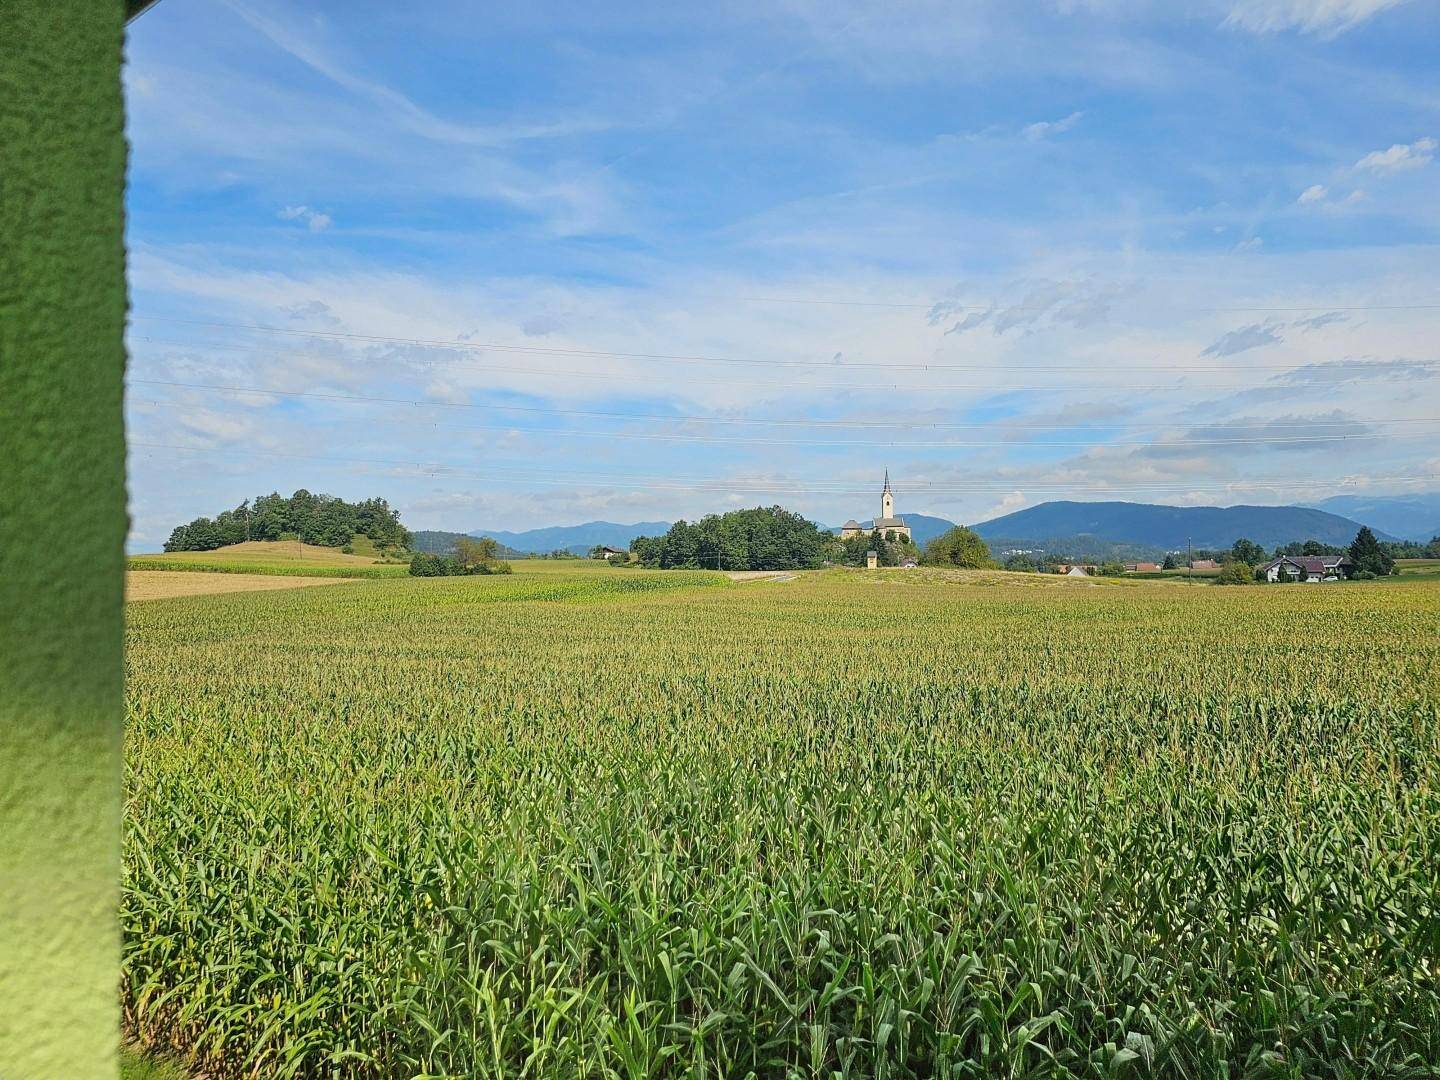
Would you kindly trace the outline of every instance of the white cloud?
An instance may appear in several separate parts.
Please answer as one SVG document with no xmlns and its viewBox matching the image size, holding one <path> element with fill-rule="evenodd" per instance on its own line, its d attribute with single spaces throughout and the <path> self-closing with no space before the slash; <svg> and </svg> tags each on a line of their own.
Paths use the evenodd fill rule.
<svg viewBox="0 0 1440 1080">
<path fill-rule="evenodd" d="M 1037 141 L 1055 135 L 1061 134 L 1070 130 L 1076 126 L 1084 114 L 1080 111 L 1076 111 L 1058 120 L 1052 121 L 1043 121 L 1030 124 L 1024 127 L 1021 132 L 1024 137 L 1032 141 Z"/>
<path fill-rule="evenodd" d="M 1324 185 L 1318 184 L 1313 184 L 1300 194 L 1297 200 L 1300 204 L 1305 204 L 1322 201 L 1326 198 L 1327 193 L 1327 189 Z"/>
<path fill-rule="evenodd" d="M 316 232 L 325 231 L 334 221 L 329 215 L 300 204 L 299 206 L 286 206 L 276 213 L 281 220 L 304 222 L 311 231 Z"/>
<path fill-rule="evenodd" d="M 1406 0 L 1236 0 L 1225 20 L 1225 25 L 1262 33 L 1292 30 L 1328 38 L 1338 36 L 1384 11 L 1397 6 Z"/>
<path fill-rule="evenodd" d="M 1437 144 L 1435 139 L 1426 137 L 1409 144 L 1395 144 L 1385 150 L 1371 152 L 1357 161 L 1354 167 L 1358 170 L 1368 170 L 1380 173 L 1393 173 L 1423 166 L 1431 162 Z"/>
</svg>

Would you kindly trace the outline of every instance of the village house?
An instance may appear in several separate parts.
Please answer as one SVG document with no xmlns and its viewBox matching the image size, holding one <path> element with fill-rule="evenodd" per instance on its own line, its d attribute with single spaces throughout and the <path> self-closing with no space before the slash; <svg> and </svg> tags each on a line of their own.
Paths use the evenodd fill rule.
<svg viewBox="0 0 1440 1080">
<path fill-rule="evenodd" d="M 623 556 L 628 556 L 628 552 L 622 549 L 601 545 L 592 550 L 592 558 L 604 560 L 616 555 Z"/>
<path fill-rule="evenodd" d="M 1160 565 L 1153 562 L 1131 562 L 1122 564 L 1127 572 L 1154 572 L 1160 570 Z"/>
<path fill-rule="evenodd" d="M 1312 583 L 1341 580 L 1349 576 L 1353 566 L 1347 555 L 1325 555 L 1321 556 L 1281 556 L 1260 567 L 1268 582 L 1295 581 Z"/>
<path fill-rule="evenodd" d="M 1190 569 L 1205 570 L 1218 569 L 1220 564 L 1217 560 L 1211 559 L 1194 559 L 1189 563 Z"/>
</svg>

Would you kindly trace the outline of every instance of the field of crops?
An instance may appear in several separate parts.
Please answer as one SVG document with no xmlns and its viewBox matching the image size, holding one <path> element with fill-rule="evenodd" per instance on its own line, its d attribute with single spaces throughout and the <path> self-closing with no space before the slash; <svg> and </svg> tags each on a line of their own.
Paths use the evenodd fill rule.
<svg viewBox="0 0 1440 1080">
<path fill-rule="evenodd" d="M 898 582 L 902 574 L 824 573 L 785 583 L 729 584 L 714 575 L 623 572 L 361 581 L 340 588 L 180 598 L 130 607 L 124 997 L 132 1031 L 184 1051 L 214 1075 L 639 1077 L 1436 1076 L 1440 1034 L 1440 582 L 1301 588 L 1046 588 Z"/>
</svg>

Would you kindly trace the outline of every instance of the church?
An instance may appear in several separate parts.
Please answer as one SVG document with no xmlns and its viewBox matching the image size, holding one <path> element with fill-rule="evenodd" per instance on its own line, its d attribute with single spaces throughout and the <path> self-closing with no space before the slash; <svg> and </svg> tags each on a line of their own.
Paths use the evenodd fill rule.
<svg viewBox="0 0 1440 1080">
<path fill-rule="evenodd" d="M 887 469 L 885 473 L 884 482 L 881 498 L 881 515 L 875 518 L 871 528 L 865 528 L 852 518 L 841 527 L 840 536 L 841 540 L 859 536 L 866 536 L 877 529 L 887 540 L 893 532 L 895 539 L 911 540 L 911 530 L 903 518 L 894 515 L 894 500 Z"/>
</svg>

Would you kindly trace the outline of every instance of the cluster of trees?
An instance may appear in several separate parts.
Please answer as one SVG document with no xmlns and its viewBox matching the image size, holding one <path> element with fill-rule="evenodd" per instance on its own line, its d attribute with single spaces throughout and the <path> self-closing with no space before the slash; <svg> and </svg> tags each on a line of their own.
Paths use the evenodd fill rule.
<svg viewBox="0 0 1440 1080">
<path fill-rule="evenodd" d="M 898 566 L 910 559 L 920 561 L 921 552 L 911 539 L 893 530 L 873 530 L 869 533 L 843 539 L 833 538 L 828 555 L 829 560 L 840 565 L 863 566 L 867 564 L 867 553 L 872 550 L 876 552 L 878 565 L 884 567 Z"/>
<path fill-rule="evenodd" d="M 406 548 L 411 534 L 400 524 L 399 515 L 384 498 L 370 498 L 353 504 L 333 495 L 315 494 L 301 488 L 288 498 L 277 493 L 261 496 L 219 513 L 213 518 L 201 517 L 175 528 L 164 547 L 165 552 L 210 550 L 250 540 L 296 539 L 309 544 L 339 548 L 348 545 L 357 534 L 369 537 L 381 550 Z"/>
<path fill-rule="evenodd" d="M 1440 559 L 1440 535 L 1436 535 L 1427 542 L 1404 541 L 1380 542 L 1383 549 L 1395 559 Z"/>
<path fill-rule="evenodd" d="M 418 552 L 411 558 L 409 572 L 411 576 L 429 577 L 486 574 L 509 574 L 512 570 L 510 564 L 499 559 L 500 545 L 490 537 L 473 538 L 466 536 L 455 540 L 453 555 L 444 555 L 425 552 Z"/>
<path fill-rule="evenodd" d="M 643 567 L 668 569 L 774 570 L 816 568 L 823 562 L 836 539 L 805 518 L 776 505 L 709 515 L 694 523 L 678 520 L 663 536 L 635 538 L 630 548 Z"/>
<path fill-rule="evenodd" d="M 985 541 L 971 529 L 961 526 L 957 526 L 930 540 L 920 561 L 925 565 L 952 568 L 993 569 L 997 566 Z"/>
<path fill-rule="evenodd" d="M 1353 578 L 1370 579 L 1391 575 L 1399 571 L 1389 545 L 1380 542 L 1369 527 L 1362 526 L 1348 549 L 1311 540 L 1283 545 L 1276 549 L 1274 557 L 1305 557 L 1335 555 L 1346 555 L 1351 564 L 1348 575 Z M 1233 585 L 1266 580 L 1262 567 L 1270 558 L 1261 546 L 1242 537 L 1222 557 L 1221 571 L 1216 580 L 1218 584 Z"/>
</svg>

